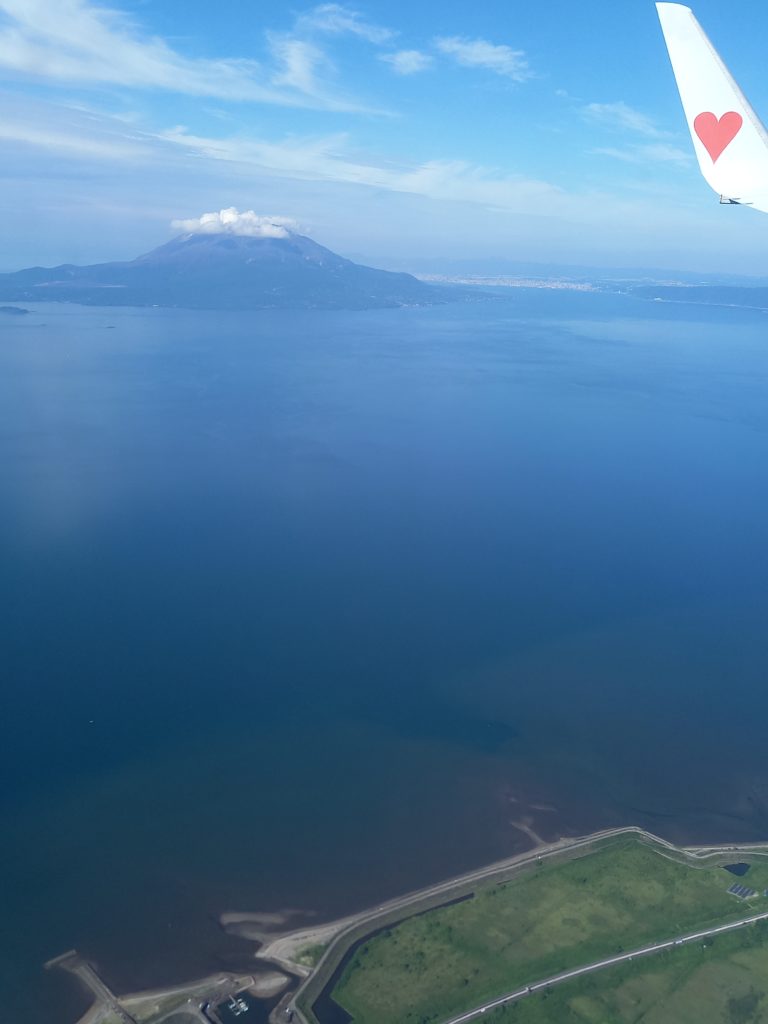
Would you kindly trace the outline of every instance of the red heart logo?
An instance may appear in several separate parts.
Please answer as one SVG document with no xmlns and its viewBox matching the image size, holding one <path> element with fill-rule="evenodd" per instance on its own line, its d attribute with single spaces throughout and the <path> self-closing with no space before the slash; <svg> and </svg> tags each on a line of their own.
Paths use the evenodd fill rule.
<svg viewBox="0 0 768 1024">
<path fill-rule="evenodd" d="M 694 123 L 694 129 L 697 135 L 707 150 L 713 162 L 717 161 L 724 151 L 737 136 L 743 125 L 743 118 L 739 113 L 732 111 L 724 114 L 719 120 L 713 112 L 703 112 L 696 117 Z"/>
</svg>

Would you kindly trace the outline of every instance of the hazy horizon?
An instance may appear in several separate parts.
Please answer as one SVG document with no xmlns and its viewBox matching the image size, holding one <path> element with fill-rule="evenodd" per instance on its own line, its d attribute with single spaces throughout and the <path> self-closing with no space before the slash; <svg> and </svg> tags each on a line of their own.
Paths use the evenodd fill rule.
<svg viewBox="0 0 768 1024">
<path fill-rule="evenodd" d="M 412 274 L 461 275 L 484 277 L 524 276 L 579 277 L 595 279 L 616 280 L 648 277 L 659 279 L 667 275 L 677 275 L 691 283 L 699 280 L 703 282 L 726 281 L 736 284 L 763 284 L 768 278 L 768 274 L 746 273 L 730 270 L 700 270 L 694 267 L 635 265 L 598 265 L 555 259 L 545 260 L 517 259 L 509 255 L 495 256 L 480 252 L 455 256 L 439 254 L 421 256 L 394 253 L 387 255 L 368 253 L 363 250 L 350 250 L 337 253 L 342 257 L 363 265 Z M 127 262 L 163 246 L 172 239 L 183 237 L 184 232 L 174 229 L 170 238 L 164 238 L 147 250 L 129 253 L 113 262 Z M 29 268 L 28 266 L 0 266 L 0 274 L 12 273 Z M 47 268 L 76 263 L 70 259 L 64 258 L 57 263 L 35 264 Z M 114 261 L 98 258 L 91 261 L 95 265 Z M 298 233 L 313 237 L 297 227 Z"/>
</svg>

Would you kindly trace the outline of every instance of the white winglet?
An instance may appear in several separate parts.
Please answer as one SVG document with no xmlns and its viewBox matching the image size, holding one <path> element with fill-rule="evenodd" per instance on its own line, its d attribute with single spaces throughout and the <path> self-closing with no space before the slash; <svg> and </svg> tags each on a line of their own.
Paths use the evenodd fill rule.
<svg viewBox="0 0 768 1024">
<path fill-rule="evenodd" d="M 702 174 L 708 183 L 724 201 L 741 203 L 768 213 L 768 134 L 699 24 L 690 8 L 674 3 L 656 3 L 667 47 Z"/>
</svg>

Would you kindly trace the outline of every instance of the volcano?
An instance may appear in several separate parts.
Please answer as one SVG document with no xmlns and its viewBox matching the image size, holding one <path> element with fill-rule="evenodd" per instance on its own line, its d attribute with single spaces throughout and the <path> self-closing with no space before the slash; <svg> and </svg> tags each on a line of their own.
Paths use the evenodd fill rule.
<svg viewBox="0 0 768 1024">
<path fill-rule="evenodd" d="M 0 275 L 0 301 L 45 301 L 72 302 L 94 306 L 154 306 L 207 309 L 363 309 L 435 304 L 446 300 L 445 290 L 425 284 L 408 274 L 384 271 L 353 263 L 303 235 L 287 232 L 285 237 L 250 237 L 230 234 L 185 234 L 133 260 L 84 266 L 64 265 L 53 268 L 33 268 Z"/>
</svg>

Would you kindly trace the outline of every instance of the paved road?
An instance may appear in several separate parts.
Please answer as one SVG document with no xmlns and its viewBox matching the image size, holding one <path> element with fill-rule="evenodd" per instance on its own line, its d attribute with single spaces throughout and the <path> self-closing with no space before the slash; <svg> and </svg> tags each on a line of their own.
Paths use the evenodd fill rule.
<svg viewBox="0 0 768 1024">
<path fill-rule="evenodd" d="M 637 957 L 652 955 L 674 947 L 701 940 L 722 933 L 731 931 L 764 920 L 768 920 L 768 911 L 738 921 L 683 936 L 664 942 L 654 944 L 626 953 L 621 954 L 541 980 L 489 1002 L 450 1020 L 445 1024 L 464 1024 L 477 1018 L 489 1011 L 512 1003 L 553 986 L 580 976 L 592 973 Z"/>
</svg>

